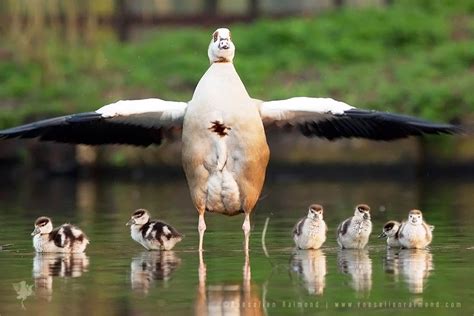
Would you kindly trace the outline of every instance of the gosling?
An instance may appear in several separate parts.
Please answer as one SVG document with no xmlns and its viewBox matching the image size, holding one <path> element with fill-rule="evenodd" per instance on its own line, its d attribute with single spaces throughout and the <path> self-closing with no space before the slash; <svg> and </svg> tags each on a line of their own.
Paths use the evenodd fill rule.
<svg viewBox="0 0 474 316">
<path fill-rule="evenodd" d="M 293 238 L 297 248 L 302 249 L 319 249 L 326 240 L 327 226 L 323 218 L 323 207 L 320 205 L 314 204 L 310 205 L 307 216 L 299 220 L 295 226 L 293 230 Z"/>
<path fill-rule="evenodd" d="M 356 206 L 353 216 L 345 220 L 338 226 L 337 233 L 337 241 L 341 249 L 363 249 L 367 245 L 370 235 L 372 231 L 372 224 L 370 216 L 370 207 L 364 204 L 360 204 Z"/>
<path fill-rule="evenodd" d="M 137 209 L 132 215 L 130 221 L 125 225 L 130 226 L 132 239 L 139 243 L 148 250 L 170 250 L 179 242 L 183 239 L 183 236 L 174 228 L 168 224 L 157 220 L 150 220 L 150 216 L 147 210 L 143 209 Z"/>
<path fill-rule="evenodd" d="M 379 238 L 387 238 L 386 243 L 387 241 L 387 247 L 392 248 L 401 248 L 401 246 L 398 233 L 401 226 L 401 223 L 397 221 L 391 220 L 386 223 L 383 227 L 382 232 L 378 237 Z"/>
<path fill-rule="evenodd" d="M 432 231 L 434 230 L 434 226 L 428 224 L 423 220 L 423 216 L 421 211 L 416 209 L 410 211 L 408 216 L 408 220 L 403 222 L 398 234 L 400 243 L 403 248 L 418 249 L 423 249 L 427 247 L 432 241 Z"/>
<path fill-rule="evenodd" d="M 37 219 L 34 224 L 35 228 L 31 234 L 33 237 L 33 245 L 37 253 L 83 253 L 89 243 L 89 240 L 82 230 L 75 226 L 70 224 L 64 224 L 54 229 L 50 218 L 42 216 Z"/>
</svg>

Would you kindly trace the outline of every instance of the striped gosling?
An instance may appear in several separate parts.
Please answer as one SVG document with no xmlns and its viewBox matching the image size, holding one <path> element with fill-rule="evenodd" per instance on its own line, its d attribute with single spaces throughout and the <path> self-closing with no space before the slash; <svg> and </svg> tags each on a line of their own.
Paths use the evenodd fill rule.
<svg viewBox="0 0 474 316">
<path fill-rule="evenodd" d="M 130 226 L 132 239 L 139 243 L 148 250 L 170 250 L 179 242 L 183 239 L 183 236 L 174 228 L 168 224 L 157 220 L 151 220 L 148 211 L 144 209 L 137 209 L 132 215 L 130 221 L 125 225 Z"/>
<path fill-rule="evenodd" d="M 82 230 L 75 226 L 70 224 L 64 224 L 54 229 L 50 218 L 42 216 L 35 221 L 35 229 L 31 234 L 33 237 L 33 245 L 36 251 L 40 253 L 83 253 L 89 243 L 89 240 Z"/>
</svg>

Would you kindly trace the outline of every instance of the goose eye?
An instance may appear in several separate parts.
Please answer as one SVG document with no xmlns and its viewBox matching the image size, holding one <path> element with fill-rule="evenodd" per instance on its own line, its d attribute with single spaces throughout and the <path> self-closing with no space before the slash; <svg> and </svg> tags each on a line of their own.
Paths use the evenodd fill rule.
<svg viewBox="0 0 474 316">
<path fill-rule="evenodd" d="M 216 42 L 218 38 L 218 32 L 214 32 L 213 35 L 213 41 Z"/>
</svg>

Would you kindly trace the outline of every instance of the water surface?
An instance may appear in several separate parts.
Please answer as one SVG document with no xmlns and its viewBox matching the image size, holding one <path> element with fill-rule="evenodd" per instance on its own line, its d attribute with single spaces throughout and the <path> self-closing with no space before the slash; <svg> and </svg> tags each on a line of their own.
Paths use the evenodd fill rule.
<svg viewBox="0 0 474 316">
<path fill-rule="evenodd" d="M 382 177 L 369 173 L 355 177 L 319 178 L 293 172 L 291 176 L 271 170 L 261 200 L 252 217 L 251 249 L 249 259 L 242 252 L 242 216 L 228 217 L 212 214 L 206 216 L 205 252 L 201 258 L 197 251 L 197 215 L 191 204 L 184 177 L 160 178 L 134 180 L 113 178 L 98 180 L 59 178 L 12 177 L 0 187 L 0 244 L 13 244 L 0 253 L 0 315 L 26 314 L 33 315 L 99 315 L 103 314 L 230 315 L 299 315 L 311 313 L 330 315 L 340 312 L 375 315 L 408 312 L 414 315 L 472 315 L 474 311 L 474 275 L 471 268 L 474 261 L 474 211 L 474 182 L 440 178 Z M 85 255 L 42 255 L 33 253 L 30 236 L 35 218 L 42 215 L 52 216 L 54 223 L 72 222 L 83 228 L 92 240 Z M 383 241 L 376 238 L 384 222 L 390 219 L 403 219 L 411 208 L 420 208 L 429 223 L 436 226 L 432 247 L 428 250 L 387 250 Z M 132 210 L 141 207 L 148 208 L 154 216 L 166 220 L 187 236 L 172 252 L 148 252 L 131 240 L 126 224 Z M 354 204 L 367 203 L 372 207 L 374 230 L 368 249 L 361 251 L 342 251 L 336 248 L 335 230 L 339 222 L 352 215 Z M 329 227 L 328 240 L 320 251 L 295 251 L 291 237 L 292 227 L 311 203 L 319 203 L 325 206 L 325 219 Z M 262 244 L 262 232 L 267 218 L 268 224 L 265 239 Z"/>
</svg>

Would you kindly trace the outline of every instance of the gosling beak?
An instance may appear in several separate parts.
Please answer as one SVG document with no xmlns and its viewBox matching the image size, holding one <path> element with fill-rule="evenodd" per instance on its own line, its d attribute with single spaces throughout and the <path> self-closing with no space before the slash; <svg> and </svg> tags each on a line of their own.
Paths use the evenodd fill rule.
<svg viewBox="0 0 474 316">
<path fill-rule="evenodd" d="M 386 234 L 384 230 L 378 237 L 379 238 L 384 238 L 388 236 Z"/>
<path fill-rule="evenodd" d="M 37 227 L 36 226 L 34 230 L 31 234 L 31 236 L 35 236 L 35 235 L 40 233 L 40 229 Z"/>
<path fill-rule="evenodd" d="M 366 212 L 363 216 L 364 221 L 365 220 L 369 219 L 369 216 Z"/>
<path fill-rule="evenodd" d="M 133 218 L 129 220 L 126 224 L 126 226 L 130 226 L 134 224 L 135 224 L 135 218 L 134 220 Z"/>
</svg>

